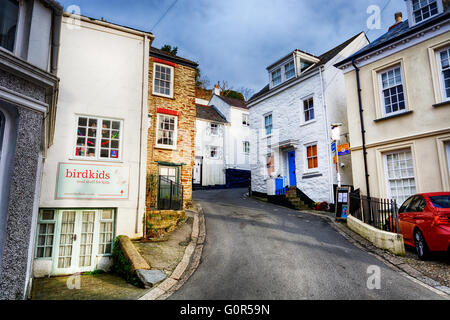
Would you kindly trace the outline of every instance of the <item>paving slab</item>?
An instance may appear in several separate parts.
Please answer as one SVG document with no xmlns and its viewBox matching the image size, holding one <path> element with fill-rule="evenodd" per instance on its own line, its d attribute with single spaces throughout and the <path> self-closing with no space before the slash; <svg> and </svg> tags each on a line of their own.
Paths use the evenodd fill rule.
<svg viewBox="0 0 450 320">
<path fill-rule="evenodd" d="M 167 277 L 166 273 L 160 270 L 137 270 L 136 273 L 138 277 L 142 282 L 145 286 L 147 288 L 151 288 L 156 284 L 162 281 L 167 278 Z"/>
</svg>

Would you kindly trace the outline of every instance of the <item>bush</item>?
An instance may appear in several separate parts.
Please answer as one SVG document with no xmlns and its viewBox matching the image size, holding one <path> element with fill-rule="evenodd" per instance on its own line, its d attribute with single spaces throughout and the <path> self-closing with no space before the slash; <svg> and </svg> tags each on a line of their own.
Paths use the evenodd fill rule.
<svg viewBox="0 0 450 320">
<path fill-rule="evenodd" d="M 131 284 L 138 287 L 143 288 L 143 285 L 139 279 L 132 271 L 131 265 L 128 260 L 125 256 L 122 251 L 119 243 L 121 236 L 115 237 L 112 255 L 113 260 L 113 264 L 112 271 L 114 272 Z"/>
<path fill-rule="evenodd" d="M 314 207 L 313 205 L 313 210 L 318 211 L 329 211 L 330 209 L 330 207 L 328 203 L 327 202 L 323 202 L 321 203 L 315 203 Z"/>
</svg>

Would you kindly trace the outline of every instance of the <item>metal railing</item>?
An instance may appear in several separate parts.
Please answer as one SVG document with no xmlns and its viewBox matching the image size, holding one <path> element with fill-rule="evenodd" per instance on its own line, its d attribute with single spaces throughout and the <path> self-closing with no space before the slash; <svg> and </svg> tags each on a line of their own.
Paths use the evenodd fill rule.
<svg viewBox="0 0 450 320">
<path fill-rule="evenodd" d="M 157 203 L 158 210 L 183 210 L 183 193 L 184 189 L 182 185 L 178 184 L 167 178 L 162 176 L 159 176 L 158 184 L 158 188 Z"/>
<path fill-rule="evenodd" d="M 400 233 L 398 217 L 398 208 L 395 200 L 385 199 L 380 199 L 372 197 L 370 198 L 366 196 L 351 194 L 350 197 L 350 214 L 357 219 L 378 229 L 385 231 L 396 233 Z"/>
</svg>

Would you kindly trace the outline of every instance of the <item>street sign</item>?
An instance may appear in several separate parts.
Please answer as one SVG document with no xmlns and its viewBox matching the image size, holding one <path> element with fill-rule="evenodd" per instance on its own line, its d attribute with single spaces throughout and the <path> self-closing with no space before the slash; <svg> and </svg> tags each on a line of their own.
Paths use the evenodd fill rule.
<svg viewBox="0 0 450 320">
<path fill-rule="evenodd" d="M 338 154 L 339 156 L 346 155 L 350 154 L 350 144 L 348 143 L 346 144 L 339 145 L 337 148 L 338 152 Z"/>
<path fill-rule="evenodd" d="M 336 152 L 336 144 L 334 141 L 331 145 L 331 150 L 332 152 Z"/>
</svg>

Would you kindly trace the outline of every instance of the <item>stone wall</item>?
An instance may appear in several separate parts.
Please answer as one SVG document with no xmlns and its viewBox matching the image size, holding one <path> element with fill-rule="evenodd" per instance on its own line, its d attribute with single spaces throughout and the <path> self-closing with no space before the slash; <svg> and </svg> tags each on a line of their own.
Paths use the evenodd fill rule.
<svg viewBox="0 0 450 320">
<path fill-rule="evenodd" d="M 151 58 L 149 69 L 149 84 L 148 113 L 152 114 L 151 125 L 148 134 L 148 152 L 147 175 L 149 179 L 148 187 L 152 189 L 152 192 L 148 192 L 147 199 L 147 208 L 156 208 L 156 194 L 155 186 L 157 189 L 156 179 L 152 184 L 151 177 L 155 178 L 159 175 L 158 170 L 158 162 L 165 162 L 177 164 L 182 164 L 180 171 L 180 181 L 184 188 L 184 207 L 187 208 L 192 205 L 192 177 L 195 155 L 196 114 L 195 95 L 195 69 L 187 66 L 176 64 L 174 68 L 174 93 L 173 98 L 168 98 L 157 96 L 152 94 L 154 64 Z M 156 148 L 157 118 L 157 108 L 167 109 L 178 112 L 178 138 L 176 150 L 171 150 Z"/>
</svg>

